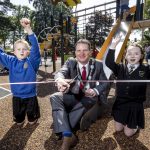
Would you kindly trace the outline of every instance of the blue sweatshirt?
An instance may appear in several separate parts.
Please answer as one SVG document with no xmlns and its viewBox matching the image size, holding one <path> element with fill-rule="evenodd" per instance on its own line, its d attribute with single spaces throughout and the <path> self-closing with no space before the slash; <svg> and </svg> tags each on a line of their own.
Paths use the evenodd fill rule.
<svg viewBox="0 0 150 150">
<path fill-rule="evenodd" d="M 8 55 L 6 53 L 5 54 L 1 48 L 0 51 L 0 62 L 1 64 L 9 69 L 9 77 L 10 83 L 25 82 L 35 82 L 36 80 L 36 74 L 39 67 L 41 57 L 40 55 L 40 51 L 37 39 L 34 33 L 33 35 L 28 35 L 29 40 L 31 44 L 30 56 L 22 60 L 18 60 L 17 57 Z M 36 96 L 36 85 L 35 83 L 33 84 L 11 84 L 11 90 L 14 96 L 22 98 L 27 98 L 31 97 Z"/>
</svg>

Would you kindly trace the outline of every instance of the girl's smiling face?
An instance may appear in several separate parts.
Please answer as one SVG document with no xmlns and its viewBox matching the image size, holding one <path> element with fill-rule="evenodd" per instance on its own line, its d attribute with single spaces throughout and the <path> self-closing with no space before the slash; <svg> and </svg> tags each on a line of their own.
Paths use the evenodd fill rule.
<svg viewBox="0 0 150 150">
<path fill-rule="evenodd" d="M 129 46 L 127 49 L 127 51 L 125 57 L 125 58 L 129 64 L 139 64 L 141 59 L 143 56 L 141 52 L 141 49 L 139 47 L 133 46 Z"/>
</svg>

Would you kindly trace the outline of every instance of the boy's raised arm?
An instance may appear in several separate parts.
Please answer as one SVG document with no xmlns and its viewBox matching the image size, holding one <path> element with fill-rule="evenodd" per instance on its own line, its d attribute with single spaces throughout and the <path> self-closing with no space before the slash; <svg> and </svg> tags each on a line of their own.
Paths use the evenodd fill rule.
<svg viewBox="0 0 150 150">
<path fill-rule="evenodd" d="M 36 36 L 33 32 L 31 27 L 31 23 L 29 19 L 27 18 L 22 18 L 20 21 L 21 26 L 25 29 L 23 30 L 28 34 L 28 38 L 31 45 L 30 53 L 29 58 L 29 59 L 33 67 L 33 68 L 37 69 L 39 66 L 41 57 L 40 55 L 40 51 L 38 41 Z"/>
</svg>

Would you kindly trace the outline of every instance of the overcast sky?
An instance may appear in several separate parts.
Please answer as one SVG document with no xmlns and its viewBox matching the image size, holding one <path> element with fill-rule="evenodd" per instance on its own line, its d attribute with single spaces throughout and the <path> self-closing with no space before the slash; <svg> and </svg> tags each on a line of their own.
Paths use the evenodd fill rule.
<svg viewBox="0 0 150 150">
<path fill-rule="evenodd" d="M 32 9 L 33 7 L 32 8 L 32 3 L 30 2 L 29 4 L 29 0 L 10 0 L 10 2 L 16 5 L 23 5 L 27 6 Z"/>
</svg>

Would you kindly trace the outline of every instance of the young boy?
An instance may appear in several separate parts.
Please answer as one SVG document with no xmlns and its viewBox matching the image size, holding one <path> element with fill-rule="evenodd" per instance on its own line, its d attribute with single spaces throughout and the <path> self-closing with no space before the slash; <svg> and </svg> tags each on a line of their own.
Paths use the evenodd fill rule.
<svg viewBox="0 0 150 150">
<path fill-rule="evenodd" d="M 13 115 L 14 121 L 18 124 L 16 125 L 21 125 L 24 123 L 26 114 L 28 119 L 29 124 L 35 124 L 40 116 L 40 114 L 39 107 L 36 94 L 36 85 L 37 84 L 33 83 L 28 84 L 28 82 L 35 82 L 36 80 L 36 74 L 39 67 L 40 61 L 40 54 L 38 42 L 35 35 L 32 31 L 30 24 L 30 20 L 26 18 L 21 18 L 20 23 L 26 32 L 27 32 L 29 40 L 31 44 L 31 50 L 27 41 L 21 39 L 16 41 L 14 44 L 14 52 L 15 56 L 11 56 L 4 53 L 2 49 L 0 49 L 0 62 L 1 64 L 9 69 L 9 77 L 10 83 L 17 83 L 15 84 L 11 84 L 11 91 L 13 95 L 12 101 L 13 105 Z"/>
</svg>

